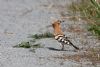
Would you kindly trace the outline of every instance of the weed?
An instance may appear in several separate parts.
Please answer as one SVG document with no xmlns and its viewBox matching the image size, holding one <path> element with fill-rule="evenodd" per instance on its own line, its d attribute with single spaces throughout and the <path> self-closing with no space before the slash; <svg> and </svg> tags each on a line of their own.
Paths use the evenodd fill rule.
<svg viewBox="0 0 100 67">
<path fill-rule="evenodd" d="M 39 44 L 36 44 L 32 45 L 28 42 L 21 42 L 21 43 L 15 46 L 12 47 L 16 47 L 21 48 L 19 47 L 24 48 L 42 48 L 44 47 Z"/>
<path fill-rule="evenodd" d="M 39 34 L 32 35 L 29 37 L 36 39 L 48 38 L 52 38 L 53 36 L 54 35 L 49 32 L 45 32 L 47 33 Z"/>
<path fill-rule="evenodd" d="M 88 22 L 89 22 L 90 27 L 89 31 L 91 31 L 95 34 L 100 38 L 100 3 L 95 0 L 81 0 L 78 2 L 72 2 L 72 4 L 68 6 L 68 9 L 72 11 L 72 15 L 77 16 L 78 14 L 78 17 L 82 19 L 87 21 Z"/>
<path fill-rule="evenodd" d="M 99 40 L 100 38 L 100 26 L 92 25 L 88 28 L 89 31 L 93 31 L 91 32 L 96 35 L 96 37 L 97 35 Z"/>
<path fill-rule="evenodd" d="M 31 48 L 31 44 L 30 46 L 29 42 L 20 42 L 22 43 L 12 47 L 17 47 L 20 48 L 18 47 L 25 48 Z"/>
<path fill-rule="evenodd" d="M 37 43 L 39 44 L 35 44 L 36 40 L 37 39 L 48 38 L 52 38 L 53 36 L 54 35 L 48 32 L 41 34 L 30 35 L 32 36 L 29 37 L 33 38 L 29 41 L 27 42 L 22 42 L 19 44 L 15 46 L 12 47 L 23 48 L 31 48 L 33 49 L 29 51 L 35 52 L 35 49 L 39 48 L 43 48 L 44 47 L 40 45 L 42 44 Z"/>
</svg>

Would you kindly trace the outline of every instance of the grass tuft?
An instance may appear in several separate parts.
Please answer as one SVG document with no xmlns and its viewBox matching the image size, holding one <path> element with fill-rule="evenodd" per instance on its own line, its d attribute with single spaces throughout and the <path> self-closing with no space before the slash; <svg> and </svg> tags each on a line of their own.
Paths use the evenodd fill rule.
<svg viewBox="0 0 100 67">
<path fill-rule="evenodd" d="M 12 47 L 21 48 L 33 48 L 33 52 L 36 52 L 34 51 L 35 49 L 36 48 L 42 48 L 44 47 L 40 45 L 42 44 L 37 43 L 39 44 L 35 44 L 36 40 L 37 39 L 48 38 L 52 38 L 53 36 L 54 35 L 49 32 L 45 32 L 47 33 L 39 34 L 32 35 L 29 37 L 33 38 L 29 41 L 27 42 L 22 42 L 19 44 Z"/>
<path fill-rule="evenodd" d="M 99 37 L 97 38 L 100 39 L 100 26 L 92 25 L 91 25 L 88 30 L 91 31 L 92 31 L 93 34 Z"/>
<path fill-rule="evenodd" d="M 21 42 L 21 43 L 15 46 L 12 47 L 15 47 L 20 48 L 18 47 L 25 48 L 31 48 L 31 44 L 30 46 L 29 42 Z"/>
<path fill-rule="evenodd" d="M 28 42 L 21 42 L 21 43 L 15 46 L 12 47 L 23 48 L 42 48 L 44 47 L 39 44 L 36 44 L 32 45 Z"/>
<path fill-rule="evenodd" d="M 89 22 L 90 27 L 89 31 L 91 31 L 97 36 L 100 38 L 100 3 L 95 0 L 79 0 L 76 2 L 72 2 L 72 4 L 68 6 L 68 9 L 71 10 L 70 14 L 76 17 L 77 16 L 79 16 L 77 17 L 87 21 L 88 22 Z"/>
<path fill-rule="evenodd" d="M 30 35 L 32 36 L 29 37 L 36 39 L 49 38 L 50 38 L 54 37 L 52 33 L 48 32 L 41 34 Z"/>
</svg>

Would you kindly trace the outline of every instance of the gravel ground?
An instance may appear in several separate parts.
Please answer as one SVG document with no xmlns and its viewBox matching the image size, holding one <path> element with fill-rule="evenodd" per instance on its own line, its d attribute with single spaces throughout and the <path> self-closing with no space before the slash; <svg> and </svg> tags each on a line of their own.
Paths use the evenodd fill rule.
<svg viewBox="0 0 100 67">
<path fill-rule="evenodd" d="M 60 18 L 62 16 L 59 14 L 65 10 L 64 7 L 66 4 L 70 4 L 72 2 L 69 0 L 0 0 L 0 67 L 95 67 L 90 61 L 82 60 L 79 62 L 73 61 L 75 60 L 70 60 L 62 58 L 65 55 L 72 55 L 80 53 L 82 53 L 84 50 L 89 48 L 90 47 L 96 47 L 100 46 L 100 44 L 99 40 L 96 39 L 96 37 L 92 36 L 90 32 L 89 32 L 85 29 L 86 25 L 86 22 L 81 20 L 77 22 L 72 21 L 65 19 L 65 21 L 62 25 L 63 30 L 67 36 L 71 39 L 73 43 L 83 49 L 85 49 L 82 51 L 74 51 L 74 48 L 69 46 L 66 46 L 66 51 L 64 51 L 50 50 L 50 48 L 54 49 L 59 49 L 61 48 L 58 42 L 51 38 L 49 39 L 44 39 L 37 41 L 40 43 L 45 46 L 43 47 L 45 48 L 39 48 L 35 50 L 35 53 L 34 53 L 30 51 L 32 49 L 16 48 L 11 47 L 23 41 L 27 41 L 30 39 L 26 37 L 30 36 L 28 35 L 31 34 L 42 33 L 48 31 L 52 32 L 54 30 L 51 28 L 46 28 L 46 26 L 50 25 L 52 20 L 50 17 Z M 99 62 L 96 66 L 99 67 L 100 67 L 100 66 Z"/>
</svg>

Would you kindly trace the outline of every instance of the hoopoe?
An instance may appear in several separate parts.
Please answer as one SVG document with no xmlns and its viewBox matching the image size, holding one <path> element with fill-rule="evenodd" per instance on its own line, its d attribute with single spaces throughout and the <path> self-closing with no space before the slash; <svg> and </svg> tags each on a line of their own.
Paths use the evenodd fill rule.
<svg viewBox="0 0 100 67">
<path fill-rule="evenodd" d="M 79 50 L 79 48 L 72 44 L 70 40 L 67 39 L 69 38 L 65 36 L 61 29 L 61 24 L 60 26 L 61 21 L 59 20 L 57 20 L 53 22 L 52 25 L 54 29 L 54 35 L 56 40 L 60 43 L 61 43 L 62 47 L 62 50 L 64 50 L 64 46 L 65 44 L 73 46 L 75 49 Z"/>
</svg>

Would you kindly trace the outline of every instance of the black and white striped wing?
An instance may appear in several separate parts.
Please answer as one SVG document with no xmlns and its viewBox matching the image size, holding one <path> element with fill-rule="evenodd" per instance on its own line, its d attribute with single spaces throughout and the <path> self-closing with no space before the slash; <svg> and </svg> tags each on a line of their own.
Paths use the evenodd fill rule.
<svg viewBox="0 0 100 67">
<path fill-rule="evenodd" d="M 55 39 L 59 42 L 64 44 L 68 44 L 69 46 L 70 42 L 66 36 L 64 35 L 58 35 L 54 37 L 56 38 Z"/>
<path fill-rule="evenodd" d="M 70 45 L 77 49 L 79 49 L 79 48 L 72 44 L 70 40 L 68 40 L 68 37 L 64 35 L 59 35 L 55 36 L 55 39 L 62 44 L 65 44 Z"/>
</svg>

